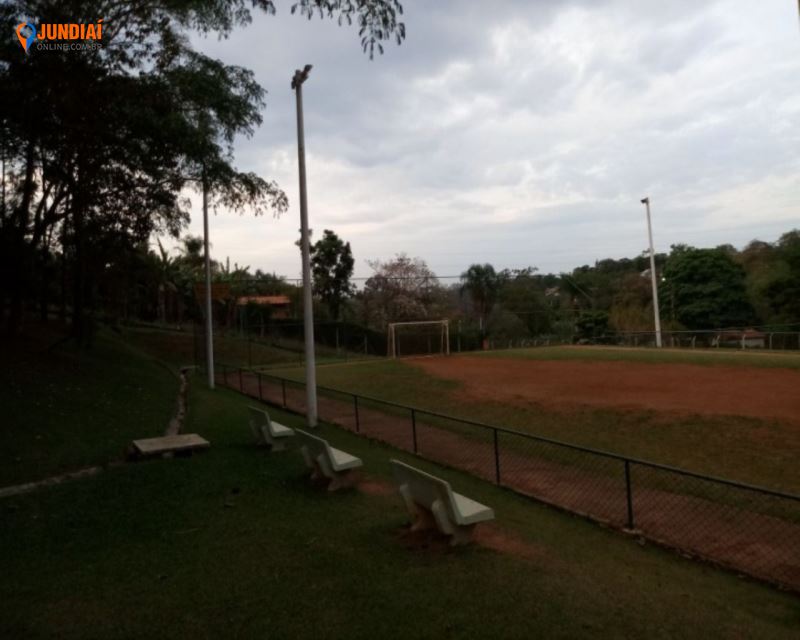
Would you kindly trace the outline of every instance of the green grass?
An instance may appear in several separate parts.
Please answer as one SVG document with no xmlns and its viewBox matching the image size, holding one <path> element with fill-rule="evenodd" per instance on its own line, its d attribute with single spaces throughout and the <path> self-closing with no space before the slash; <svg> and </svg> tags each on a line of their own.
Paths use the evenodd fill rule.
<svg viewBox="0 0 800 640">
<path fill-rule="evenodd" d="M 280 346 L 271 345 L 266 339 L 241 337 L 234 334 L 214 336 L 214 352 L 216 364 L 236 367 L 259 368 L 266 370 L 276 367 L 301 364 L 304 360 L 302 343 L 284 340 Z M 155 328 L 128 327 L 125 331 L 126 341 L 175 368 L 196 363 L 203 366 L 204 348 L 202 335 L 195 337 L 191 331 L 173 331 Z M 338 363 L 354 359 L 363 360 L 372 357 L 342 351 L 338 353 L 332 348 L 317 346 L 317 363 Z"/>
<path fill-rule="evenodd" d="M 396 456 L 445 476 L 457 489 L 495 508 L 500 533 L 516 541 L 525 558 L 480 547 L 455 550 L 405 548 L 398 535 L 406 519 L 399 497 L 352 491 L 330 496 L 307 485 L 300 456 L 294 450 L 272 455 L 253 448 L 246 424 L 246 399 L 221 389 L 211 394 L 196 377 L 191 388 L 187 429 L 209 438 L 213 448 L 192 458 L 145 462 L 112 469 L 99 476 L 0 502 L 3 570 L 0 579 L 0 638 L 196 638 L 403 637 L 610 638 L 633 637 L 795 638 L 800 619 L 800 603 L 796 598 L 632 540 L 459 473 L 439 468 L 375 443 L 324 425 L 320 431 L 336 445 L 363 458 L 370 479 L 389 482 L 388 459 Z M 294 427 L 302 424 L 298 417 L 274 411 L 274 417 Z"/>
<path fill-rule="evenodd" d="M 542 360 L 620 361 L 652 363 L 672 363 L 695 364 L 713 366 L 770 367 L 800 369 L 800 351 L 746 351 L 718 349 L 687 349 L 586 346 L 558 346 L 466 353 L 464 355 L 485 357 Z"/>
<path fill-rule="evenodd" d="M 139 348 L 176 368 L 182 366 L 195 364 L 195 356 L 201 362 L 204 356 L 203 335 L 196 336 L 198 353 L 195 355 L 195 336 L 190 332 L 167 331 L 156 329 L 128 328 L 125 335 L 126 340 Z M 238 366 L 246 366 L 266 363 L 277 364 L 286 364 L 302 362 L 302 354 L 291 350 L 276 348 L 256 340 L 249 341 L 245 338 L 219 335 L 214 338 L 215 362 Z"/>
<path fill-rule="evenodd" d="M 720 476 L 786 491 L 800 493 L 800 476 L 796 471 L 796 461 L 800 453 L 800 429 L 777 421 L 733 416 L 685 416 L 656 412 L 576 407 L 566 412 L 546 407 L 534 402 L 512 404 L 482 399 L 469 399 L 463 392 L 461 383 L 431 375 L 407 360 L 382 360 L 369 363 L 320 366 L 316 376 L 320 385 L 423 408 L 445 414 L 484 422 L 584 446 L 678 467 L 710 475 Z M 552 353 L 556 357 L 572 357 L 573 348 L 521 350 L 515 357 Z M 276 375 L 302 380 L 304 374 L 301 366 L 272 371 Z M 603 350 L 592 350 L 591 354 L 610 355 Z M 635 357 L 651 355 L 629 351 Z M 514 352 L 491 352 L 495 355 Z M 735 354 L 718 354 L 723 358 Z"/>
<path fill-rule="evenodd" d="M 0 431 L 0 487 L 40 479 L 52 475 L 121 458 L 128 443 L 134 439 L 162 434 L 175 410 L 179 380 L 167 368 L 126 345 L 108 332 L 100 332 L 90 352 L 81 352 L 69 341 L 47 350 L 62 339 L 58 332 L 37 330 L 34 335 L 0 345 L 5 362 L 0 371 L 0 406 L 2 410 L 2 427 Z"/>
</svg>

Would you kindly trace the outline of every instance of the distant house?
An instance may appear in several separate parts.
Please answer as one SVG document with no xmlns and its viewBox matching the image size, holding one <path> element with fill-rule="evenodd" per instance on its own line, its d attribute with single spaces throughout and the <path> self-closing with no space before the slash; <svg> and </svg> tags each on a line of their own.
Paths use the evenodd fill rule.
<svg viewBox="0 0 800 640">
<path fill-rule="evenodd" d="M 249 296 L 241 296 L 236 299 L 236 307 L 244 307 L 248 305 L 254 305 L 268 307 L 270 308 L 270 317 L 277 319 L 285 319 L 290 317 L 291 301 L 289 297 L 285 295 L 253 295 Z"/>
</svg>

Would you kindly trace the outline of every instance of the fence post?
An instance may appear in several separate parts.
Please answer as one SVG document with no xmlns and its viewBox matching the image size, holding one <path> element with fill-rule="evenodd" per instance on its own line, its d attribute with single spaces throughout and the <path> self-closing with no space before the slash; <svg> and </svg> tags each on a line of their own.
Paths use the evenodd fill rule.
<svg viewBox="0 0 800 640">
<path fill-rule="evenodd" d="M 284 409 L 287 407 L 286 396 L 286 383 L 285 379 L 281 378 L 282 396 L 282 405 Z"/>
<path fill-rule="evenodd" d="M 500 468 L 499 452 L 498 435 L 498 431 L 496 428 L 493 430 L 494 450 L 495 460 L 496 482 L 497 486 L 501 484 Z"/>
<path fill-rule="evenodd" d="M 258 382 L 258 386 L 259 400 L 263 403 L 262 384 L 262 376 L 261 372 L 257 372 Z"/>
<path fill-rule="evenodd" d="M 418 451 L 417 441 L 416 418 L 416 413 L 414 408 L 412 408 L 411 411 L 412 430 L 413 446 L 413 452 L 416 454 Z"/>
<path fill-rule="evenodd" d="M 627 513 L 627 527 L 629 530 L 633 530 L 635 526 L 633 507 L 631 485 L 630 462 L 626 459 L 624 462 L 625 479 L 626 487 Z"/>
<path fill-rule="evenodd" d="M 354 405 L 355 427 L 356 432 L 360 434 L 360 420 L 359 416 L 358 397 L 357 395 L 353 394 Z"/>
<path fill-rule="evenodd" d="M 239 391 L 241 392 L 245 391 L 243 389 L 243 385 L 242 368 L 240 367 L 238 372 L 239 374 Z"/>
<path fill-rule="evenodd" d="M 223 381 L 225 386 L 228 386 L 227 375 L 228 371 L 227 370 L 227 365 L 222 365 L 223 371 Z"/>
</svg>

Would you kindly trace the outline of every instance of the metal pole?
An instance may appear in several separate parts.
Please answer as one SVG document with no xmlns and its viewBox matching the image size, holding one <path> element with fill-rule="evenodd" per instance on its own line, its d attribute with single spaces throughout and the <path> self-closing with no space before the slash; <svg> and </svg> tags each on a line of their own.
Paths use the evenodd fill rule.
<svg viewBox="0 0 800 640">
<path fill-rule="evenodd" d="M 296 70 L 291 85 L 296 94 L 297 127 L 300 200 L 302 269 L 304 296 L 304 323 L 307 421 L 308 427 L 317 427 L 317 406 L 313 316 L 313 302 L 311 286 L 309 233 L 308 224 L 305 155 L 302 96 L 302 84 L 306 80 L 311 69 L 311 65 L 306 65 L 302 71 Z"/>
<path fill-rule="evenodd" d="M 206 320 L 205 324 L 206 344 L 206 361 L 208 373 L 208 381 L 209 389 L 215 389 L 214 370 L 213 337 L 212 299 L 211 288 L 211 274 L 209 244 L 208 203 L 208 186 L 205 171 L 203 169 L 202 184 L 203 196 L 202 200 L 204 231 L 205 292 L 205 310 Z"/>
<path fill-rule="evenodd" d="M 650 254 L 651 276 L 653 300 L 654 311 L 655 331 L 656 346 L 660 348 L 662 344 L 660 317 L 658 295 L 657 279 L 655 263 L 655 257 L 651 224 L 650 205 L 649 197 L 645 197 L 640 201 L 646 205 L 648 232 Z"/>
<path fill-rule="evenodd" d="M 360 422 L 358 402 L 358 396 L 353 394 L 354 406 L 355 429 L 358 434 L 360 431 Z"/>
<path fill-rule="evenodd" d="M 412 433 L 413 447 L 413 451 L 416 455 L 418 451 L 417 441 L 416 418 L 416 414 L 415 409 L 412 408 L 411 411 Z"/>
<path fill-rule="evenodd" d="M 501 485 L 500 466 L 499 453 L 498 430 L 495 428 L 493 431 L 493 439 L 495 460 L 496 484 Z"/>
<path fill-rule="evenodd" d="M 631 484 L 630 464 L 628 460 L 624 460 L 624 471 L 626 487 L 627 526 L 627 529 L 633 530 L 635 525 L 633 507 Z"/>
</svg>

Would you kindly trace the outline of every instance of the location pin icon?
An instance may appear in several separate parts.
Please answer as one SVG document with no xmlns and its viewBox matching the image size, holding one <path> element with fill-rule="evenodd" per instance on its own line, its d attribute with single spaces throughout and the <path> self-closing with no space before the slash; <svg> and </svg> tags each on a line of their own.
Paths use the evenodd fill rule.
<svg viewBox="0 0 800 640">
<path fill-rule="evenodd" d="M 29 23 L 20 23 L 16 29 L 16 33 L 20 42 L 26 53 L 28 53 L 30 45 L 32 44 L 36 37 L 37 33 L 35 27 Z M 26 26 L 30 29 L 30 33 L 26 36 L 23 36 L 22 31 Z"/>
</svg>

